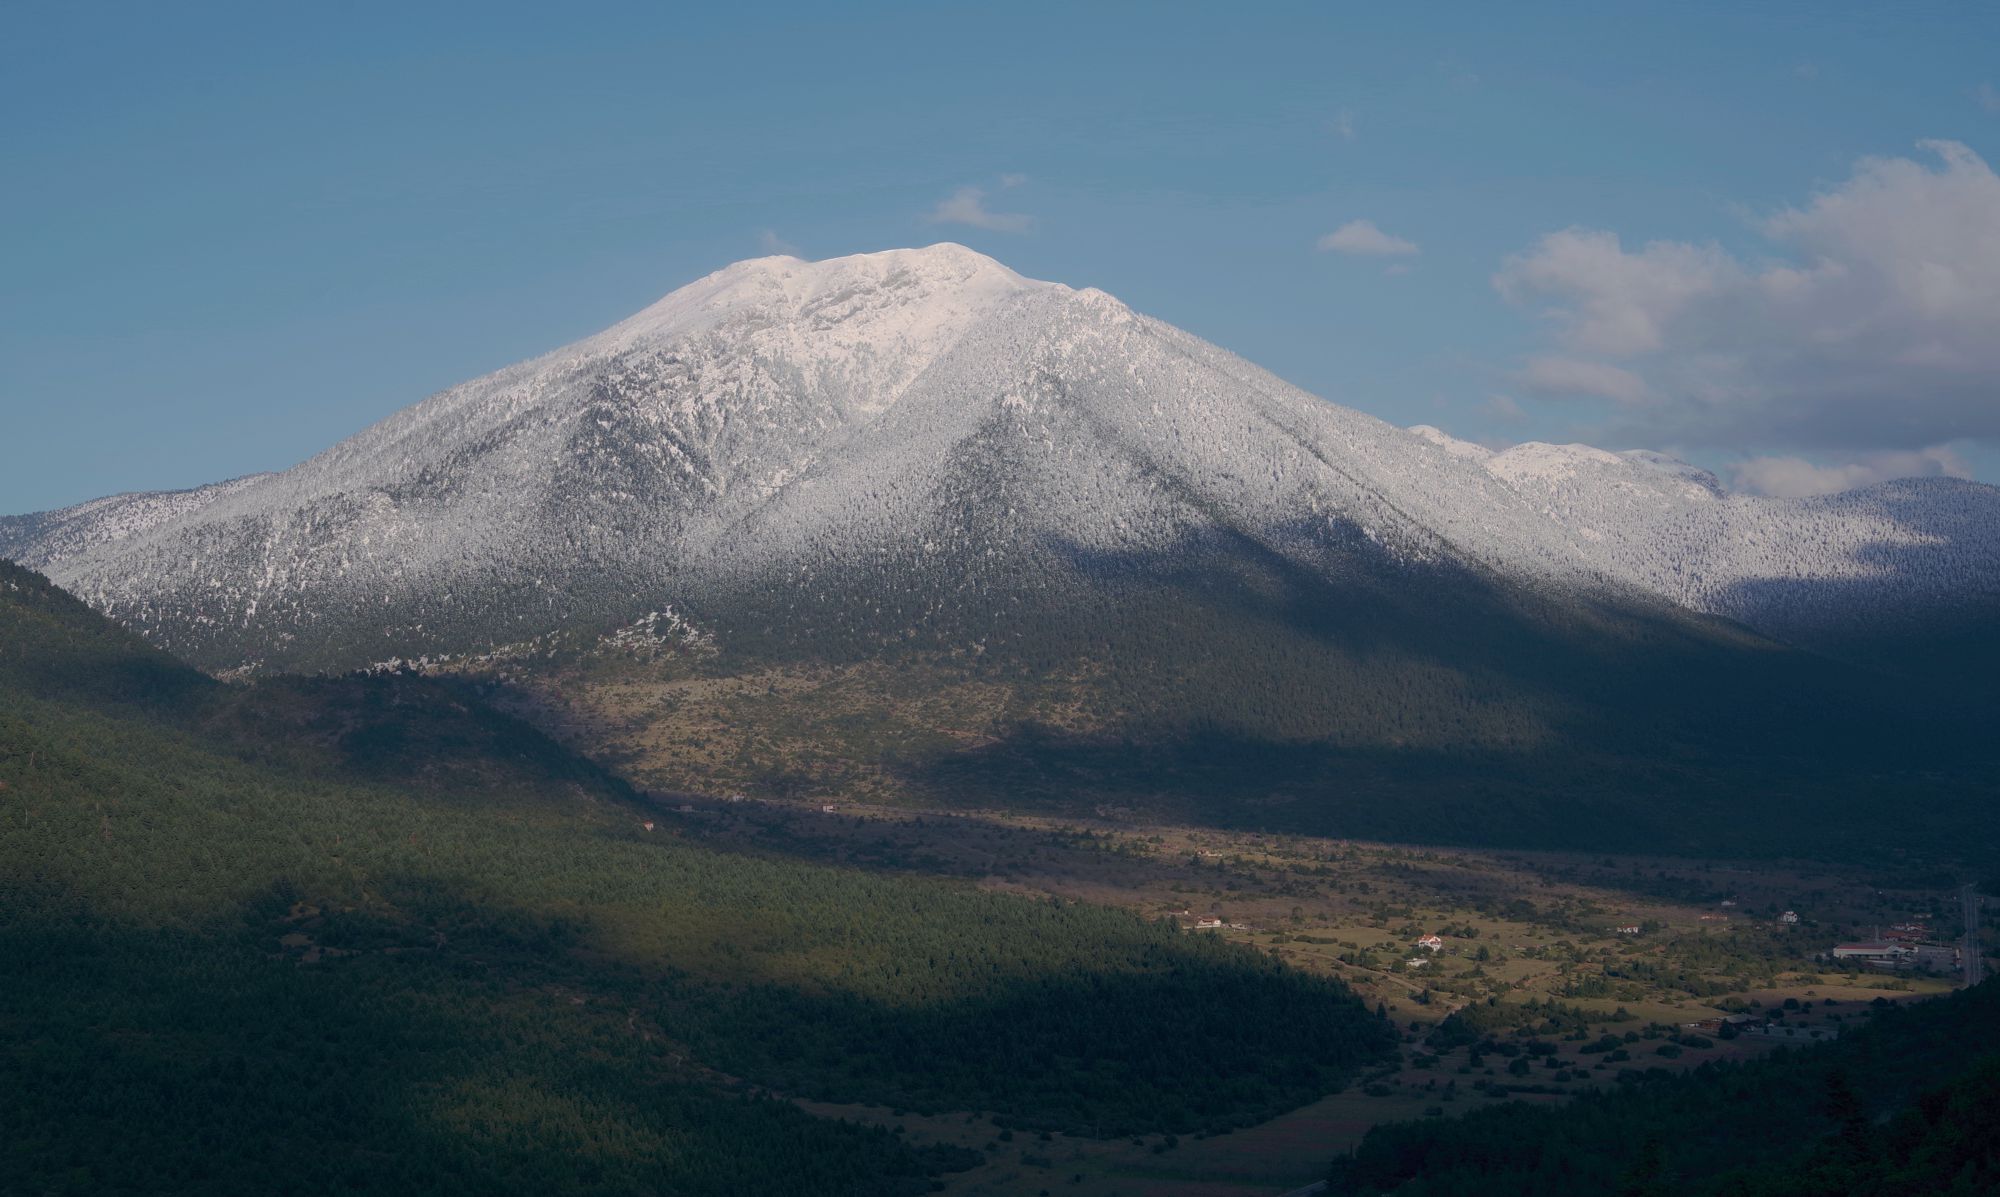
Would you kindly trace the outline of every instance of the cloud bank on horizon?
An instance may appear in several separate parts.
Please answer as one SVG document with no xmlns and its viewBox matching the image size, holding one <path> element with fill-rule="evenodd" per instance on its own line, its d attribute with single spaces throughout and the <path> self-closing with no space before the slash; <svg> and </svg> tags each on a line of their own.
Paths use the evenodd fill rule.
<svg viewBox="0 0 2000 1197">
<path fill-rule="evenodd" d="M 1492 280 L 1500 295 L 1543 316 L 1549 346 L 1525 359 L 1513 376 L 1521 393 L 1537 399 L 1598 405 L 1613 435 L 1633 441 L 1768 452 L 1734 468 L 1737 486 L 1781 496 L 1823 493 L 1898 476 L 1968 473 L 1959 445 L 2000 445 L 2000 176 L 1964 143 L 1929 139 L 1918 144 L 1928 158 L 1871 157 L 1801 207 L 1784 209 L 1754 224 L 1768 252 L 1750 259 L 1711 243 L 1656 241 L 1629 249 L 1613 231 L 1574 227 L 1551 233 L 1505 261 Z M 1814 465 L 1803 453 L 1838 456 L 1842 465 Z"/>
</svg>

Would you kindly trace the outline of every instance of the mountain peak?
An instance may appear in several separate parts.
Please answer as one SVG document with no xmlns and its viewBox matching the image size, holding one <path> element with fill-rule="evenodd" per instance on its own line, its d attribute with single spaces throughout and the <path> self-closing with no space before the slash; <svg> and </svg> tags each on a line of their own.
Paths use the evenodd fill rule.
<svg viewBox="0 0 2000 1197">
<path fill-rule="evenodd" d="M 927 246 L 897 248 L 812 260 L 785 253 L 737 261 L 708 276 L 709 279 L 759 277 L 821 285 L 828 283 L 887 278 L 901 273 L 948 280 L 963 280 L 984 275 L 995 275 L 1025 283 L 1029 282 L 995 259 L 956 242 L 939 242 Z"/>
<path fill-rule="evenodd" d="M 1011 296 L 1033 290 L 1060 289 L 1058 284 L 1026 279 L 995 260 L 959 244 L 946 242 L 920 248 L 894 249 L 812 261 L 782 254 L 736 262 L 677 290 L 579 346 L 592 352 L 617 351 L 639 343 L 701 332 L 733 322 L 766 325 L 783 322 L 817 328 L 860 320 L 866 326 L 889 325 L 872 330 L 895 339 L 962 327 L 964 318 L 987 312 Z"/>
</svg>

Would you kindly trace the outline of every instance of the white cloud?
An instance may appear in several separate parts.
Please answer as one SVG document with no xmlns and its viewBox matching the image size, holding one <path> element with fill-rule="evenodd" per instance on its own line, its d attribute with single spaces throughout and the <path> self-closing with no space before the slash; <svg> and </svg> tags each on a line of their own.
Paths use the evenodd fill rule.
<svg viewBox="0 0 2000 1197">
<path fill-rule="evenodd" d="M 1970 472 L 1964 460 L 1947 446 L 1936 446 L 1922 450 L 1872 453 L 1844 463 L 1820 465 L 1796 456 L 1768 456 L 1748 459 L 1731 467 L 1732 489 L 1785 498 L 1793 498 L 1840 492 L 1897 478 L 1927 476 L 1968 477 Z"/>
<path fill-rule="evenodd" d="M 1322 236 L 1316 244 L 1316 249 L 1352 255 L 1377 256 L 1391 256 L 1414 255 L 1420 252 L 1419 247 L 1411 241 L 1386 233 L 1369 220 L 1359 219 L 1349 222 L 1333 232 Z"/>
<path fill-rule="evenodd" d="M 1024 233 L 1032 229 L 1033 219 L 1025 214 L 991 212 L 985 206 L 986 191 L 976 186 L 963 186 L 939 203 L 926 218 L 929 222 L 960 224 L 996 232 Z"/>
<path fill-rule="evenodd" d="M 797 247 L 779 237 L 774 230 L 766 229 L 760 232 L 758 240 L 761 249 L 768 255 L 777 255 L 798 256 Z"/>
<path fill-rule="evenodd" d="M 1538 356 L 1523 371 L 1524 382 L 1547 394 L 1599 395 L 1627 408 L 1621 437 L 1754 449 L 1914 450 L 1963 438 L 2000 443 L 2000 177 L 1962 143 L 1923 142 L 1935 165 L 1902 158 L 1863 159 L 1847 180 L 1756 226 L 1771 246 L 1765 258 L 1745 259 L 1710 245 L 1663 241 L 1628 250 L 1612 232 L 1574 228 L 1551 234 L 1505 262 L 1493 281 L 1502 295 L 1518 303 L 1543 305 L 1557 354 Z"/>
<path fill-rule="evenodd" d="M 1581 397 L 1608 399 L 1625 406 L 1638 406 L 1648 399 L 1646 384 L 1639 376 L 1617 366 L 1602 362 L 1556 355 L 1539 355 L 1529 359 L 1515 380 L 1526 389 L 1548 398 Z"/>
<path fill-rule="evenodd" d="M 1350 142 L 1356 141 L 1357 133 L 1353 111 L 1342 107 L 1330 123 L 1330 130 L 1343 141 Z"/>
<path fill-rule="evenodd" d="M 1653 242 L 1637 253 L 1626 253 L 1615 233 L 1574 228 L 1546 235 L 1528 251 L 1509 258 L 1493 281 L 1503 296 L 1520 303 L 1543 293 L 1560 299 L 1551 314 L 1559 324 L 1561 341 L 1571 350 L 1608 355 L 1629 355 L 1661 348 L 1664 325 L 1693 301 L 1726 285 L 1739 271 L 1734 262 L 1719 249 L 1666 242 Z"/>
<path fill-rule="evenodd" d="M 1000 185 L 1004 188 L 1014 188 L 1023 185 L 1028 181 L 1028 177 L 1023 173 L 1011 172 L 1000 174 L 999 179 Z"/>
<path fill-rule="evenodd" d="M 1974 98 L 1986 112 L 2000 112 L 2000 90 L 1996 90 L 1990 83 L 1981 82 L 1974 90 Z"/>
<path fill-rule="evenodd" d="M 1516 399 L 1504 393 L 1492 393 L 1479 409 L 1490 417 L 1508 422 L 1519 422 L 1526 419 L 1526 413 Z"/>
</svg>

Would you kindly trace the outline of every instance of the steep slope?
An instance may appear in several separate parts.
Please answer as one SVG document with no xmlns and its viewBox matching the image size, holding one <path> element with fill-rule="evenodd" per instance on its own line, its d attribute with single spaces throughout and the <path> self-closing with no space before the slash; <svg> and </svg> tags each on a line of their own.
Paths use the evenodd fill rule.
<svg viewBox="0 0 2000 1197">
<path fill-rule="evenodd" d="M 99 606 L 158 641 L 213 667 L 257 661 L 342 668 L 422 646 L 460 648 L 539 634 L 576 615 L 603 620 L 634 576 L 657 586 L 693 538 L 761 500 L 895 396 L 966 324 L 1030 285 L 978 256 L 966 252 L 857 259 L 828 271 L 781 259 L 739 265 L 694 285 L 594 339 L 438 395 L 289 471 L 171 501 L 141 498 L 12 523 L 2 552 L 55 574 Z"/>
</svg>

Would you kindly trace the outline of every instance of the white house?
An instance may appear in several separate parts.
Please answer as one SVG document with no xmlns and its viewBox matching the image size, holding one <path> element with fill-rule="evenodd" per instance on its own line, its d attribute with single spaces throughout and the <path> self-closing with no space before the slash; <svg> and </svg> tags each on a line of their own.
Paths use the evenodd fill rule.
<svg viewBox="0 0 2000 1197">
<path fill-rule="evenodd" d="M 1442 950 L 1445 941 L 1439 936 L 1434 934 L 1420 938 L 1417 942 L 1417 946 L 1428 951 L 1435 952 Z"/>
</svg>

